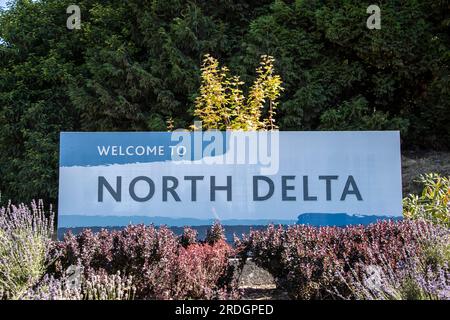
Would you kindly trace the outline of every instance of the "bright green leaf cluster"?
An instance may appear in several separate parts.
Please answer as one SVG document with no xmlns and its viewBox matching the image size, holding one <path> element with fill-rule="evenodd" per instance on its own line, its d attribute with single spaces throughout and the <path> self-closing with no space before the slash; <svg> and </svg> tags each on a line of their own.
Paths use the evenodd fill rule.
<svg viewBox="0 0 450 320">
<path fill-rule="evenodd" d="M 403 202 L 403 210 L 405 218 L 416 219 L 420 218 L 450 227 L 450 177 L 444 177 L 437 174 L 428 174 L 420 176 L 420 181 L 424 186 L 424 188 L 421 195 L 409 195 Z"/>
</svg>

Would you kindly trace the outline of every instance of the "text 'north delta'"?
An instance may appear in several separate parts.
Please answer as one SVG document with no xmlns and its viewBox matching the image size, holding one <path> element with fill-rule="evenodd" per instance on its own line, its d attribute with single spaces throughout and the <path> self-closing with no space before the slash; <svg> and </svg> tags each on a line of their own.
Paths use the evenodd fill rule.
<svg viewBox="0 0 450 320">
<path fill-rule="evenodd" d="M 221 177 L 222 183 L 217 182 L 216 176 L 185 176 L 181 179 L 174 176 L 162 176 L 158 186 L 152 178 L 147 176 L 137 176 L 124 186 L 122 175 L 110 180 L 103 176 L 98 176 L 98 202 L 102 202 L 108 196 L 118 202 L 122 201 L 123 192 L 127 192 L 132 199 L 137 202 L 143 202 L 150 201 L 157 192 L 161 192 L 162 201 L 190 201 L 195 202 L 198 198 L 198 190 L 202 190 L 200 195 L 208 197 L 210 201 L 216 201 L 217 193 L 223 193 L 226 197 L 226 201 L 233 201 L 233 183 L 242 183 L 242 181 L 233 181 L 232 176 Z M 260 175 L 252 177 L 251 194 L 253 201 L 264 201 L 269 199 L 278 192 L 282 201 L 313 201 L 324 200 L 329 201 L 337 199 L 344 201 L 350 196 L 359 201 L 364 200 L 354 176 L 350 175 L 344 177 L 345 185 L 337 188 L 337 181 L 341 181 L 342 177 L 335 175 L 322 175 L 314 177 L 323 189 L 326 199 L 318 199 L 318 195 L 310 193 L 309 186 L 311 178 L 307 176 L 284 175 L 274 178 Z M 179 189 L 190 188 L 189 197 L 185 199 L 181 199 Z"/>
</svg>

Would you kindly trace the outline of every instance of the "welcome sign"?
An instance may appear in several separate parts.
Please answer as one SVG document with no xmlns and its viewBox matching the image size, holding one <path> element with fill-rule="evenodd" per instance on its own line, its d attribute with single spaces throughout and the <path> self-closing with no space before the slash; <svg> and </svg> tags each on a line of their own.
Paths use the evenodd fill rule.
<svg viewBox="0 0 450 320">
<path fill-rule="evenodd" d="M 399 217 L 402 213 L 402 199 L 399 131 L 370 132 L 223 132 L 217 131 L 181 132 L 133 132 L 61 133 L 60 144 L 59 227 L 128 225 L 136 222 L 163 224 L 176 226 L 208 224 L 217 218 L 224 224 L 296 223 L 301 217 L 319 215 L 331 218 L 337 215 Z"/>
</svg>

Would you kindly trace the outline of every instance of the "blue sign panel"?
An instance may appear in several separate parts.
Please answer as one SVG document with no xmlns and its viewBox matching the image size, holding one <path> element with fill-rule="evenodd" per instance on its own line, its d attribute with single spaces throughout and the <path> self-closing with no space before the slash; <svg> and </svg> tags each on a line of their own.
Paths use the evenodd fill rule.
<svg viewBox="0 0 450 320">
<path fill-rule="evenodd" d="M 166 224 L 170 226 L 205 225 L 217 220 L 230 225 L 248 225 L 273 223 L 307 223 L 316 221 L 323 225 L 339 219 L 350 224 L 368 221 L 375 217 L 400 217 L 402 212 L 402 200 L 399 132 L 394 131 L 372 132 L 226 132 L 216 131 L 181 132 L 131 132 L 61 133 L 60 150 L 59 227 L 116 226 L 138 223 Z"/>
</svg>

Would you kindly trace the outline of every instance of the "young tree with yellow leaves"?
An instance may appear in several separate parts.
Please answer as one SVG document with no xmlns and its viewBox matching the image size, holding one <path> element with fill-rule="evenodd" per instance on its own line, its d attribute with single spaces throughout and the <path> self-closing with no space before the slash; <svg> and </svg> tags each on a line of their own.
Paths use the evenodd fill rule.
<svg viewBox="0 0 450 320">
<path fill-rule="evenodd" d="M 219 68 L 219 64 L 217 60 L 209 55 L 205 55 L 202 66 L 202 71 L 200 93 L 195 102 L 195 108 L 194 115 L 200 119 L 205 129 L 231 130 L 242 130 L 246 131 L 257 130 L 273 130 L 277 129 L 274 118 L 278 104 L 278 99 L 283 89 L 282 85 L 281 76 L 274 74 L 274 58 L 266 55 L 261 56 L 261 60 L 260 65 L 257 69 L 257 77 L 252 85 L 246 99 L 241 88 L 244 83 L 238 76 L 230 76 L 228 68 L 224 67 Z M 193 128 L 194 131 L 199 128 Z"/>
</svg>

